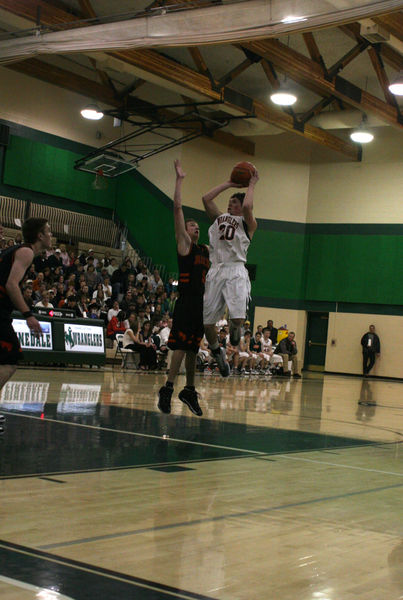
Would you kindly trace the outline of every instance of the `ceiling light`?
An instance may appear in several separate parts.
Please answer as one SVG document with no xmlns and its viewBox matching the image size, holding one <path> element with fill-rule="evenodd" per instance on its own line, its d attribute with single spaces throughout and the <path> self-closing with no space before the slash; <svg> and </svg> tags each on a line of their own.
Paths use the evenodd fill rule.
<svg viewBox="0 0 403 600">
<path fill-rule="evenodd" d="M 104 115 L 104 114 L 96 104 L 91 104 L 86 106 L 82 111 L 81 109 L 81 114 L 84 118 L 92 120 L 97 120 L 101 119 Z"/>
<path fill-rule="evenodd" d="M 374 136 L 368 129 L 366 125 L 367 119 L 365 114 L 362 119 L 361 123 L 358 128 L 355 129 L 350 135 L 350 137 L 354 142 L 363 144 L 371 142 L 374 138 Z"/>
<path fill-rule="evenodd" d="M 294 23 L 304 21 L 308 20 L 307 19 L 306 17 L 289 15 L 290 16 L 288 16 L 281 20 L 281 22 L 286 24 L 289 23 Z"/>
<path fill-rule="evenodd" d="M 397 95 L 403 95 L 403 70 L 401 70 L 396 77 L 389 86 L 389 90 L 392 94 Z"/>
<path fill-rule="evenodd" d="M 283 106 L 290 106 L 294 104 L 297 100 L 297 98 L 294 94 L 289 91 L 285 89 L 280 89 L 276 91 L 271 94 L 270 99 L 275 104 Z"/>
</svg>

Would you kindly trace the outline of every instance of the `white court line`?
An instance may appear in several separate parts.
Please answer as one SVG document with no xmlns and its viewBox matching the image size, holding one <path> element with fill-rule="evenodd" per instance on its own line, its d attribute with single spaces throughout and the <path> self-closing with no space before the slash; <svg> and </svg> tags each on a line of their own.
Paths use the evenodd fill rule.
<svg viewBox="0 0 403 600">
<path fill-rule="evenodd" d="M 52 589 L 48 588 L 41 588 L 18 580 L 0 575 L 0 581 L 14 587 L 17 587 L 34 592 L 36 598 L 46 600 L 74 600 L 73 598 L 63 595 L 56 591 Z"/>
<path fill-rule="evenodd" d="M 89 425 L 85 424 L 75 423 L 67 421 L 61 421 L 56 419 L 36 417 L 37 416 L 15 413 L 6 413 L 15 416 L 43 421 L 52 422 L 62 425 L 67 425 L 93 429 L 99 431 L 108 431 L 114 433 L 118 433 L 161 440 L 163 439 L 167 442 L 173 441 L 174 442 L 222 449 L 227 450 L 232 450 L 255 455 L 266 455 L 267 452 L 256 451 L 252 450 L 233 447 L 206 443 L 186 440 L 171 437 L 164 439 L 162 435 L 157 435 L 147 434 L 116 429 Z"/>
<path fill-rule="evenodd" d="M 403 477 L 403 473 L 399 473 L 361 467 L 351 465 L 347 465 L 340 463 L 336 463 L 318 460 L 299 457 L 294 456 L 290 455 L 286 455 L 278 454 L 275 458 L 284 458 L 284 459 L 300 461 L 321 464 L 338 467 L 369 472 L 392 475 L 399 477 Z"/>
</svg>

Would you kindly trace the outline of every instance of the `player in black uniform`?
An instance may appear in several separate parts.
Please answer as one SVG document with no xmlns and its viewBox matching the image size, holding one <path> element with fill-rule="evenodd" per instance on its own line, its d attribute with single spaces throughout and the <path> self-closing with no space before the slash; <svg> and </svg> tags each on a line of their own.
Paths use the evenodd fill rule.
<svg viewBox="0 0 403 600">
<path fill-rule="evenodd" d="M 21 355 L 20 344 L 12 326 L 11 314 L 14 309 L 21 312 L 26 320 L 29 328 L 34 335 L 39 336 L 42 330 L 38 321 L 32 314 L 23 297 L 20 287 L 20 283 L 31 264 L 35 255 L 46 249 L 51 249 L 51 231 L 46 219 L 40 218 L 29 218 L 23 223 L 22 232 L 25 243 L 12 246 L 2 251 L 0 257 L 0 390 L 14 373 L 17 367 L 17 362 Z"/>
<path fill-rule="evenodd" d="M 160 388 L 158 407 L 163 413 L 170 413 L 174 381 L 179 371 L 183 359 L 185 355 L 186 379 L 186 386 L 179 394 L 180 400 L 185 403 L 194 414 L 201 417 L 202 411 L 198 402 L 198 395 L 195 389 L 194 382 L 197 354 L 204 331 L 203 324 L 203 298 L 205 277 L 209 267 L 209 254 L 207 246 L 198 244 L 199 236 L 199 225 L 193 220 L 184 220 L 181 198 L 181 187 L 185 175 L 178 160 L 175 161 L 176 181 L 174 200 L 174 217 L 179 273 L 179 283 L 178 287 L 179 297 L 176 302 L 173 317 L 173 323 L 168 342 L 168 347 L 173 350 L 173 354 L 166 384 Z"/>
</svg>

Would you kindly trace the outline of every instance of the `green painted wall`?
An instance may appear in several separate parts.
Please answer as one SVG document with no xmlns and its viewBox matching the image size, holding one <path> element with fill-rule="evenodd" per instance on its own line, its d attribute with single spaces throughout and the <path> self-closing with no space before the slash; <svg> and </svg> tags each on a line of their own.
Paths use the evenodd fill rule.
<svg viewBox="0 0 403 600">
<path fill-rule="evenodd" d="M 308 240 L 309 250 L 306 267 L 307 276 L 305 298 L 311 300 L 363 303 L 402 304 L 403 298 L 403 235 L 363 235 L 358 233 L 346 235 L 338 234 L 311 234 Z"/>
<path fill-rule="evenodd" d="M 108 180 L 108 186 L 106 190 L 92 190 L 92 184 L 95 175 L 74 170 L 74 162 L 82 156 L 69 150 L 58 148 L 45 143 L 12 135 L 10 139 L 10 143 L 5 154 L 5 161 L 3 173 L 3 184 L 27 189 L 57 197 L 70 199 L 75 201 L 105 208 L 113 209 L 115 205 L 116 185 L 116 180 Z"/>
</svg>

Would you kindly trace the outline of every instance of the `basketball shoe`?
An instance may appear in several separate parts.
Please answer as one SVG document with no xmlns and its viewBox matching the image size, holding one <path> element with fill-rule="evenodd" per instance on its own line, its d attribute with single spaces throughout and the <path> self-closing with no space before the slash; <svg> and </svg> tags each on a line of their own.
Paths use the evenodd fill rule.
<svg viewBox="0 0 403 600">
<path fill-rule="evenodd" d="M 159 392 L 159 396 L 158 407 L 160 411 L 166 414 L 171 414 L 171 399 L 173 392 L 173 387 L 168 387 L 165 385 L 160 388 Z"/>
<path fill-rule="evenodd" d="M 220 347 L 215 350 L 212 351 L 213 356 L 217 363 L 220 373 L 223 377 L 228 377 L 230 373 L 230 367 L 227 361 L 226 360 L 226 354 L 224 348 Z"/>
<path fill-rule="evenodd" d="M 186 404 L 191 411 L 193 413 L 198 416 L 202 416 L 203 413 L 201 407 L 199 406 L 198 399 L 199 395 L 197 391 L 193 389 L 188 389 L 190 388 L 186 387 L 179 393 L 179 398 L 182 402 Z"/>
</svg>

